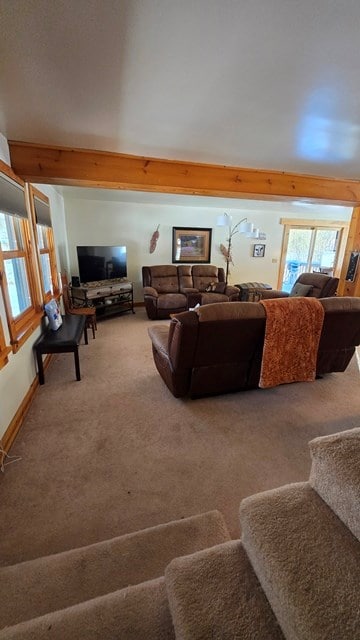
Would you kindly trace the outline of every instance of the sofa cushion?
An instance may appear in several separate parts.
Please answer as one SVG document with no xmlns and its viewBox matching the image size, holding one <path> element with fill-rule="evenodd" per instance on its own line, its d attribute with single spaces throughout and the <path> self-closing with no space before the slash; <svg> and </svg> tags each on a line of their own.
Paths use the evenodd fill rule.
<svg viewBox="0 0 360 640">
<path fill-rule="evenodd" d="M 179 281 L 180 291 L 183 291 L 185 289 L 192 289 L 193 287 L 193 281 L 191 271 L 191 265 L 178 265 L 177 267 L 178 271 L 178 275 Z"/>
<path fill-rule="evenodd" d="M 157 301 L 157 305 L 158 309 L 178 309 L 182 308 L 186 309 L 187 305 L 187 298 L 184 294 L 178 293 L 168 293 L 164 294 L 159 294 Z"/>
<path fill-rule="evenodd" d="M 219 270 L 216 266 L 212 265 L 194 265 L 192 268 L 193 286 L 201 292 L 205 292 L 208 285 L 212 283 L 219 283 Z"/>
<path fill-rule="evenodd" d="M 293 287 L 289 295 L 291 297 L 305 297 L 310 296 L 311 293 L 313 289 L 313 285 L 303 284 L 297 282 Z"/>
<path fill-rule="evenodd" d="M 151 282 L 147 283 L 149 284 L 160 293 L 175 293 L 179 292 L 178 271 L 176 265 L 156 265 L 148 268 L 150 274 Z"/>
</svg>

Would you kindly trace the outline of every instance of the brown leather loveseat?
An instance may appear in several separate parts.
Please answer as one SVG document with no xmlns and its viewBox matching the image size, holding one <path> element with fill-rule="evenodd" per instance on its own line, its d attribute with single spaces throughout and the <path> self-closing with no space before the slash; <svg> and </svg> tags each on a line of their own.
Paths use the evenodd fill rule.
<svg viewBox="0 0 360 640">
<path fill-rule="evenodd" d="M 256 302 L 234 302 L 230 304 L 219 304 L 203 306 L 196 311 L 190 311 L 179 314 L 172 319 L 169 326 L 156 326 L 149 328 L 155 365 L 164 381 L 175 397 L 181 397 L 189 394 L 193 398 L 208 395 L 249 389 L 258 387 L 260 376 L 266 319 L 263 305 Z M 345 297 L 320 299 L 325 313 L 317 356 L 316 373 L 319 376 L 332 372 L 345 371 L 360 340 L 360 298 Z"/>
<path fill-rule="evenodd" d="M 225 284 L 225 276 L 224 269 L 211 265 L 166 265 L 142 266 L 142 275 L 144 291 L 144 298 L 147 314 L 150 319 L 164 319 L 169 318 L 171 314 L 187 310 L 199 304 L 204 305 L 216 302 L 226 302 L 239 300 L 239 288 Z"/>
</svg>

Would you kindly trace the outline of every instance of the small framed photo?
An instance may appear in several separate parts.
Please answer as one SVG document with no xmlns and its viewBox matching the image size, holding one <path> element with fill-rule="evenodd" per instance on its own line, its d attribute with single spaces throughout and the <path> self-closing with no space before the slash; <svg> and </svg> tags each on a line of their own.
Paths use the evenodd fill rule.
<svg viewBox="0 0 360 640">
<path fill-rule="evenodd" d="M 265 253 L 265 244 L 254 244 L 253 247 L 253 257 L 264 257 Z"/>
</svg>

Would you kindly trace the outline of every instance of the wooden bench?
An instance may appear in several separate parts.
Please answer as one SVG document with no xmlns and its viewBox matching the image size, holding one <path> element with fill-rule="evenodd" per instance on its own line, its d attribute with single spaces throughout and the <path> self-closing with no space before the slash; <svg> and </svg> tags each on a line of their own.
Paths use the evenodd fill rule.
<svg viewBox="0 0 360 640">
<path fill-rule="evenodd" d="M 86 316 L 80 315 L 66 315 L 62 317 L 63 322 L 61 327 L 56 331 L 52 330 L 48 327 L 35 343 L 34 348 L 36 355 L 39 378 L 39 384 L 43 385 L 45 381 L 44 379 L 43 354 L 74 352 L 76 378 L 78 381 L 81 379 L 78 346 L 80 342 L 82 334 L 84 334 L 85 344 L 88 344 L 88 339 L 86 323 Z"/>
</svg>

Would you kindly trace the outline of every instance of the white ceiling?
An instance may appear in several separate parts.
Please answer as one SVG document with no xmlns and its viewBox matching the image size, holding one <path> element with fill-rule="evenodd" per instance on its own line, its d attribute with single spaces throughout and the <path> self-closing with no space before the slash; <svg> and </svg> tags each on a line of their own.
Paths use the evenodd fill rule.
<svg viewBox="0 0 360 640">
<path fill-rule="evenodd" d="M 360 179 L 360 0 L 55 0 L 0 0 L 0 131 L 9 139 L 97 149 L 149 156 Z"/>
</svg>

